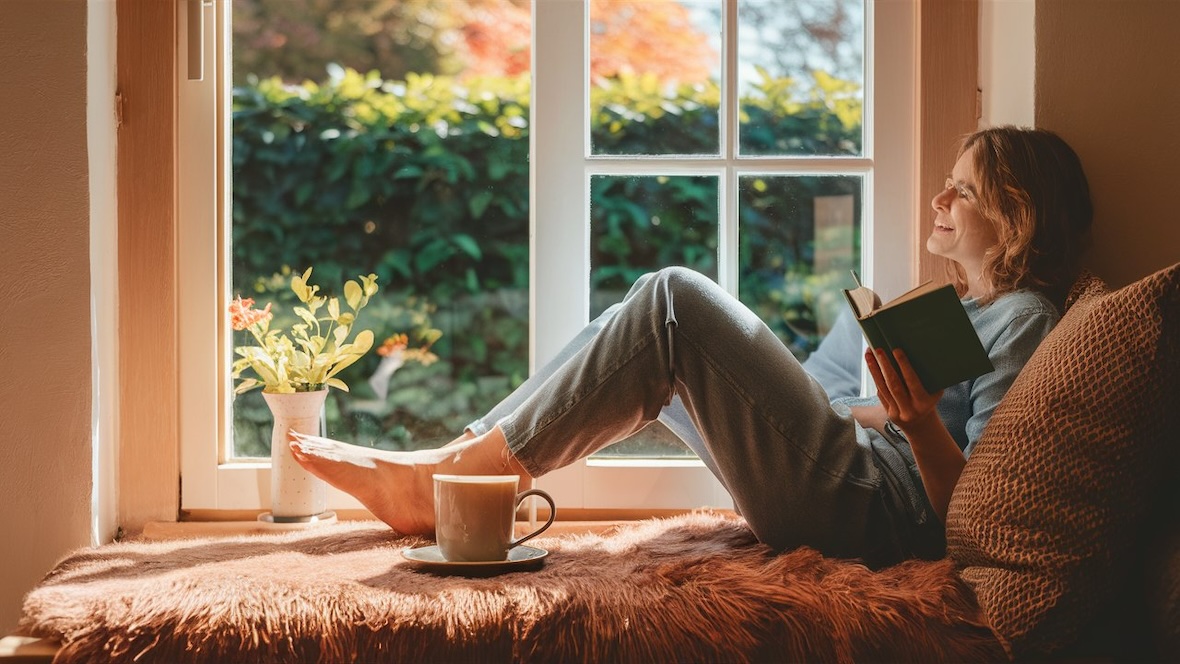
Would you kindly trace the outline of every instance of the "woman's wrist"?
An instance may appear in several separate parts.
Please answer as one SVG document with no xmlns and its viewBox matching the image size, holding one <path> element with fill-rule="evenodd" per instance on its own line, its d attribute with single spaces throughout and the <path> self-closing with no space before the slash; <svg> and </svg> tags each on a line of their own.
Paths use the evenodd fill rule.
<svg viewBox="0 0 1180 664">
<path fill-rule="evenodd" d="M 905 434 L 908 439 L 922 438 L 924 434 L 939 432 L 946 429 L 938 414 L 936 409 L 932 409 L 916 419 L 907 421 L 890 420 L 893 424 Z"/>
<path fill-rule="evenodd" d="M 864 428 L 871 428 L 883 432 L 886 421 L 886 414 L 883 408 L 877 404 L 873 406 L 851 406 L 850 411 L 854 419 Z"/>
</svg>

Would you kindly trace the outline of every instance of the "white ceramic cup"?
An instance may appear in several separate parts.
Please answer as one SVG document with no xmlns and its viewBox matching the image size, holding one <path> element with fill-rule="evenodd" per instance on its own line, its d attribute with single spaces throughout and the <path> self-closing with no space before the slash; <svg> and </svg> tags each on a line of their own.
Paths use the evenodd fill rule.
<svg viewBox="0 0 1180 664">
<path fill-rule="evenodd" d="M 553 523 L 556 511 L 552 497 L 542 490 L 532 489 L 517 493 L 519 477 L 514 475 L 494 476 L 470 476 L 434 474 L 433 478 L 437 544 L 444 559 L 450 562 L 506 561 L 510 549 L 542 533 Z M 537 496 L 548 502 L 550 509 L 548 521 L 538 529 L 519 539 L 512 539 L 517 507 L 528 496 Z"/>
</svg>

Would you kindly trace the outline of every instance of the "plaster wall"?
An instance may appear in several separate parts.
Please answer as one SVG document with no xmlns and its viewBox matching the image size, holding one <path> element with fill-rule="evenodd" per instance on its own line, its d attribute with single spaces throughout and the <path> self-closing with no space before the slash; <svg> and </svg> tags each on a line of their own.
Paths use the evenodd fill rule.
<svg viewBox="0 0 1180 664">
<path fill-rule="evenodd" d="M 1180 62 L 1180 43 L 1175 34 L 1180 22 L 1180 2 L 1169 0 L 1038 0 L 1036 4 L 1036 125 L 1055 130 L 1077 150 L 1087 172 L 1096 209 L 1092 248 L 1086 263 L 1113 286 L 1120 286 L 1180 260 L 1180 209 L 1174 199 L 1180 172 L 1177 161 L 1180 150 L 1180 80 L 1175 66 Z"/>
<path fill-rule="evenodd" d="M 9 633 L 17 623 L 22 598 L 63 553 L 90 543 L 91 491 L 91 364 L 88 158 L 87 153 L 87 4 L 85 0 L 5 0 L 0 5 L 0 147 L 0 315 L 0 453 L 0 529 L 0 634 Z"/>
<path fill-rule="evenodd" d="M 1036 0 L 981 0 L 980 5 L 980 42 L 979 81 L 981 92 L 981 126 L 1013 125 L 1030 126 L 1034 125 L 1035 51 L 1035 18 Z"/>
</svg>

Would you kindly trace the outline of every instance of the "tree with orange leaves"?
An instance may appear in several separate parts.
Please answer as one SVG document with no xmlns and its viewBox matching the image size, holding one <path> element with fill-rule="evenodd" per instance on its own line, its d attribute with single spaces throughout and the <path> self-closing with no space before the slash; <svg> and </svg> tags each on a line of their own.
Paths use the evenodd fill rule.
<svg viewBox="0 0 1180 664">
<path fill-rule="evenodd" d="M 235 0 L 233 4 L 234 56 L 234 79 L 241 84 L 250 74 L 262 77 L 277 75 L 291 82 L 322 79 L 329 61 L 364 72 L 375 68 L 386 78 L 401 78 L 410 72 L 461 76 L 513 76 L 530 70 L 531 0 Z M 674 0 L 590 0 L 592 76 L 610 78 L 624 72 L 653 75 L 661 82 L 707 80 L 718 55 L 709 47 L 707 36 L 692 24 L 690 11 Z"/>
<path fill-rule="evenodd" d="M 593 77 L 611 78 L 623 73 L 650 74 L 665 82 L 691 82 L 707 80 L 713 72 L 718 55 L 709 45 L 707 38 L 692 22 L 689 11 L 683 4 L 670 0 L 590 0 L 590 68 Z M 511 75 L 529 71 L 530 19 L 528 2 L 520 0 L 468 0 L 468 16 L 459 29 L 467 66 L 464 75 Z"/>
<path fill-rule="evenodd" d="M 466 63 L 462 76 L 511 76 L 527 72 L 530 68 L 531 17 L 528 0 L 467 0 L 467 3 L 457 3 L 456 7 L 466 6 L 464 19 L 459 24 L 458 32 L 461 37 L 459 44 L 460 58 Z"/>
<path fill-rule="evenodd" d="M 664 82 L 699 82 L 708 80 L 714 73 L 718 55 L 710 46 L 706 35 L 693 23 L 688 9 L 682 4 L 672 1 L 652 2 L 648 0 L 590 0 L 590 64 L 592 77 L 613 78 L 622 73 L 649 74 Z"/>
</svg>

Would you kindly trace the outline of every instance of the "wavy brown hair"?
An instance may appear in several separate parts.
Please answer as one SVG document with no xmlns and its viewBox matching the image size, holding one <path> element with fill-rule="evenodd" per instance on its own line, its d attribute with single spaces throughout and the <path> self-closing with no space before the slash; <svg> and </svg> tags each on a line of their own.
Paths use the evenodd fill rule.
<svg viewBox="0 0 1180 664">
<path fill-rule="evenodd" d="M 1062 138 L 1048 130 L 1001 126 L 978 131 L 963 138 L 959 155 L 974 147 L 974 172 L 977 182 L 979 211 L 995 228 L 999 242 L 984 255 L 983 276 L 992 288 L 988 301 L 1013 290 L 1031 289 L 1043 292 L 1060 307 L 1069 288 L 1079 271 L 1080 256 L 1087 246 L 1093 211 L 1088 183 L 1077 154 Z M 952 279 L 960 294 L 966 291 L 966 280 L 962 268 L 954 264 Z"/>
</svg>

